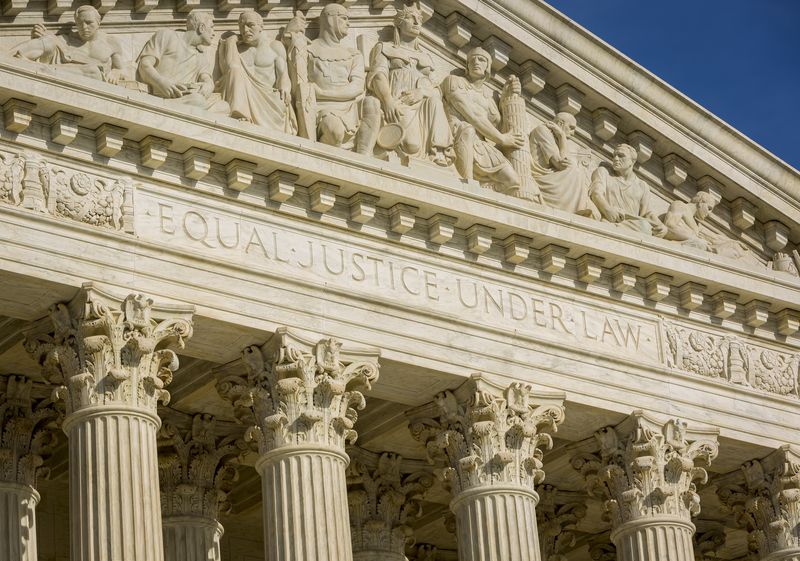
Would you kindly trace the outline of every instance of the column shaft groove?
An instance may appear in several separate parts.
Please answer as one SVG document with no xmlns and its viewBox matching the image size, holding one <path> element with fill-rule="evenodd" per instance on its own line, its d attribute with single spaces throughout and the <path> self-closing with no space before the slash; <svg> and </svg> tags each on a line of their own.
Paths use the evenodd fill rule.
<svg viewBox="0 0 800 561">
<path fill-rule="evenodd" d="M 0 483 L 0 561 L 38 561 L 36 535 L 35 508 L 39 501 L 39 494 L 31 487 L 27 485 L 8 483 Z"/>
</svg>

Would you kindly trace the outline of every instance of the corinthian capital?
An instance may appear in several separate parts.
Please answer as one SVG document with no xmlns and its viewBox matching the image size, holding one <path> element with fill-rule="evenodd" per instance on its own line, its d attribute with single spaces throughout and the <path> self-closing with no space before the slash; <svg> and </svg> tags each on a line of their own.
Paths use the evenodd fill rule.
<svg viewBox="0 0 800 561">
<path fill-rule="evenodd" d="M 215 520 L 230 510 L 228 495 L 238 477 L 238 463 L 247 450 L 247 445 L 238 435 L 218 436 L 215 417 L 207 414 L 197 414 L 192 419 L 189 430 L 182 430 L 172 423 L 166 421 L 159 432 L 159 478 L 161 486 L 161 506 L 163 516 L 197 516 Z"/>
<path fill-rule="evenodd" d="M 800 452 L 786 444 L 763 459 L 750 461 L 744 464 L 740 471 L 719 478 L 717 493 L 724 506 L 734 513 L 737 524 L 749 532 L 749 548 L 755 558 L 773 560 L 772 555 L 778 554 L 774 559 L 791 559 L 800 558 Z"/>
<path fill-rule="evenodd" d="M 402 456 L 390 453 L 376 454 L 353 448 L 350 452 L 351 462 L 347 471 L 349 511 L 354 553 L 367 552 L 380 553 L 382 557 L 404 559 L 404 548 L 413 542 L 413 531 L 408 523 L 423 512 L 420 503 L 426 491 L 434 484 L 434 478 L 430 471 L 403 464 Z"/>
<path fill-rule="evenodd" d="M 539 532 L 542 561 L 566 561 L 565 553 L 575 545 L 576 537 L 575 533 L 577 524 L 585 517 L 587 511 L 585 503 L 585 496 L 578 493 L 561 491 L 550 485 L 539 485 L 536 490 L 539 495 L 540 500 L 536 508 L 537 526 Z"/>
<path fill-rule="evenodd" d="M 10 375 L 0 385 L 0 481 L 28 485 L 35 488 L 37 478 L 47 475 L 46 468 L 42 467 L 44 461 L 52 452 L 58 441 L 56 434 L 59 414 L 47 398 L 37 398 L 32 395 L 34 388 L 32 381 L 24 376 Z"/>
<path fill-rule="evenodd" d="M 456 495 L 469 489 L 494 485 L 512 485 L 526 487 L 532 491 L 544 478 L 542 459 L 543 451 L 552 447 L 552 437 L 541 430 L 557 431 L 557 425 L 564 420 L 563 394 L 551 394 L 533 393 L 530 385 L 515 382 L 506 387 L 500 386 L 480 375 L 474 375 L 454 392 L 446 391 L 438 394 L 432 403 L 409 412 L 411 434 L 426 446 L 430 461 L 445 460 L 449 467 L 445 474 Z"/>
<path fill-rule="evenodd" d="M 672 515 L 688 520 L 701 510 L 695 482 L 706 483 L 707 473 L 703 466 L 708 466 L 718 453 L 717 429 L 691 430 L 684 421 L 672 420 L 662 423 L 646 417 L 641 411 L 636 411 L 618 426 L 605 428 L 595 433 L 595 449 L 600 448 L 596 453 L 582 454 L 573 458 L 572 465 L 585 477 L 588 493 L 604 501 L 606 512 L 614 527 L 635 520 L 664 515 Z"/>
<path fill-rule="evenodd" d="M 48 316 L 26 333 L 25 348 L 42 366 L 44 375 L 56 384 L 63 384 L 55 393 L 56 397 L 64 400 L 68 416 L 90 407 L 105 406 L 137 408 L 155 415 L 158 401 L 168 402 L 169 394 L 165 389 L 179 363 L 175 352 L 166 347 L 172 345 L 182 348 L 185 340 L 192 336 L 192 306 L 154 307 L 154 301 L 139 294 L 131 294 L 123 299 L 115 297 L 88 283 L 71 302 L 52 305 Z"/>
<path fill-rule="evenodd" d="M 357 436 L 354 426 L 357 418 L 357 411 L 365 407 L 366 402 L 362 392 L 370 389 L 378 377 L 378 353 L 375 349 L 344 352 L 338 339 L 330 338 L 311 343 L 292 334 L 285 328 L 280 328 L 262 347 L 253 346 L 244 349 L 241 360 L 246 374 L 242 376 L 226 376 L 217 383 L 217 392 L 233 404 L 237 418 L 251 427 L 246 435 L 249 440 L 256 441 L 262 454 L 284 446 L 313 445 L 332 447 L 343 452 L 346 443 L 354 443 Z"/>
</svg>

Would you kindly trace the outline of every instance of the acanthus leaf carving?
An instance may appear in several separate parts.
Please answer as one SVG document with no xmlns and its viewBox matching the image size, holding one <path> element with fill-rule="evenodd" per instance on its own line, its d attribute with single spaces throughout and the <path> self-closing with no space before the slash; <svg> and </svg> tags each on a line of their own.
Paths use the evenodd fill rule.
<svg viewBox="0 0 800 561">
<path fill-rule="evenodd" d="M 565 554 L 576 544 L 576 528 L 578 524 L 586 515 L 587 510 L 583 498 L 571 496 L 575 493 L 563 493 L 553 486 L 545 484 L 537 487 L 536 491 L 540 498 L 536 508 L 537 526 L 539 532 L 542 561 L 566 561 Z M 561 495 L 571 495 L 566 497 Z"/>
<path fill-rule="evenodd" d="M 57 436 L 61 413 L 49 398 L 34 397 L 34 382 L 25 376 L 12 374 L 6 377 L 0 404 L 0 481 L 36 487 L 37 480 L 48 476 L 48 470 L 44 465 L 45 460 L 51 455 L 58 442 Z"/>
<path fill-rule="evenodd" d="M 192 336 L 192 307 L 177 307 L 167 311 L 166 318 L 159 321 L 154 316 L 153 301 L 140 294 L 130 294 L 121 301 L 90 285 L 84 287 L 70 303 L 57 303 L 50 308 L 49 316 L 26 333 L 25 348 L 43 368 L 43 374 L 56 384 L 63 384 L 53 392 L 55 397 L 65 401 L 68 416 L 88 407 L 110 405 L 140 408 L 155 415 L 158 401 L 169 402 L 169 392 L 164 388 L 172 381 L 172 373 L 178 366 L 177 355 L 168 346 L 183 348 L 185 341 Z"/>
<path fill-rule="evenodd" d="M 163 516 L 198 516 L 217 521 L 221 514 L 229 513 L 231 506 L 227 498 L 239 476 L 238 467 L 249 447 L 239 435 L 217 436 L 217 418 L 208 414 L 197 414 L 192 419 L 190 429 L 183 430 L 168 421 L 163 424 L 159 433 L 159 479 L 161 486 L 161 504 Z"/>
<path fill-rule="evenodd" d="M 796 555 L 800 550 L 800 455 L 790 446 L 782 446 L 764 459 L 747 461 L 732 481 L 729 474 L 718 486 L 717 493 L 724 507 L 733 514 L 737 525 L 749 533 L 748 546 L 752 559 L 764 559 L 776 554 L 789 552 Z"/>
<path fill-rule="evenodd" d="M 346 444 L 355 442 L 357 434 L 354 428 L 358 410 L 363 409 L 366 403 L 363 391 L 369 390 L 379 376 L 378 355 L 377 351 L 348 355 L 341 351 L 342 344 L 335 338 L 324 339 L 312 345 L 293 337 L 285 328 L 280 328 L 263 347 L 251 346 L 243 351 L 241 360 L 246 372 L 245 376 L 228 376 L 218 381 L 217 390 L 223 398 L 232 403 L 236 418 L 250 427 L 244 436 L 257 444 L 262 454 L 281 447 L 314 444 L 333 447 L 343 451 Z"/>
<path fill-rule="evenodd" d="M 700 512 L 700 501 L 696 486 L 707 481 L 706 467 L 711 463 L 718 453 L 715 431 L 691 434 L 685 422 L 676 419 L 663 423 L 655 422 L 637 411 L 617 427 L 607 427 L 595 433 L 597 452 L 580 454 L 572 459 L 572 466 L 584 477 L 589 494 L 603 501 L 606 515 L 615 528 L 626 522 L 662 515 L 678 516 L 688 521 Z"/>
<path fill-rule="evenodd" d="M 411 521 L 422 514 L 422 499 L 434 482 L 433 474 L 428 470 L 415 470 L 408 473 L 403 468 L 403 458 L 390 452 L 377 455 L 354 449 L 350 454 L 351 462 L 347 469 L 348 499 L 353 548 L 353 552 L 380 552 L 402 558 L 406 546 L 415 543 Z"/>
<path fill-rule="evenodd" d="M 516 382 L 503 389 L 480 376 L 473 376 L 454 393 L 450 391 L 440 392 L 427 411 L 410 412 L 411 419 L 410 428 L 413 436 L 425 445 L 431 462 L 443 461 L 447 466 L 444 475 L 446 483 L 452 486 L 455 495 L 472 488 L 494 485 L 516 485 L 532 490 L 544 480 L 543 452 L 552 446 L 552 438 L 546 431 L 554 432 L 564 419 L 564 410 L 559 398 L 537 396 L 530 385 Z"/>
</svg>

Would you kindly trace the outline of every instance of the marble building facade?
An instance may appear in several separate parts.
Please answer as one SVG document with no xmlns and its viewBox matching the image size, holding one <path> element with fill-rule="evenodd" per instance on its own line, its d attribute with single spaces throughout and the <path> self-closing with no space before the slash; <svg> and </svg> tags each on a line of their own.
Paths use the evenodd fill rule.
<svg viewBox="0 0 800 561">
<path fill-rule="evenodd" d="M 800 555 L 800 173 L 539 0 L 424 0 L 409 4 L 384 0 L 100 0 L 84 5 L 54 0 L 6 0 L 0 23 L 0 561 L 799 561 Z"/>
</svg>

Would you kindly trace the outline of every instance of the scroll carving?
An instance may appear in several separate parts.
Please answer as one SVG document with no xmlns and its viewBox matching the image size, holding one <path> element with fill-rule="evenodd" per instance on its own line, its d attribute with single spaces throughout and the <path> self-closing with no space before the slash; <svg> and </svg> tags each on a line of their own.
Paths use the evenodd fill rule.
<svg viewBox="0 0 800 561">
<path fill-rule="evenodd" d="M 246 443 L 237 435 L 219 437 L 216 433 L 216 418 L 207 414 L 197 414 L 192 418 L 191 429 L 183 431 L 173 424 L 165 421 L 158 435 L 160 452 L 159 457 L 159 479 L 161 486 L 161 506 L 163 516 L 197 516 L 215 520 L 230 511 L 228 496 L 238 478 L 238 465 L 247 449 Z"/>
<path fill-rule="evenodd" d="M 192 335 L 191 308 L 183 308 L 162 320 L 157 320 L 152 300 L 140 294 L 130 294 L 121 303 L 90 286 L 83 289 L 73 301 L 52 306 L 48 317 L 26 334 L 25 348 L 42 367 L 44 375 L 55 384 L 63 384 L 53 393 L 56 398 L 65 402 L 68 416 L 88 408 L 104 405 L 134 407 L 155 414 L 157 402 L 169 402 L 169 392 L 165 389 L 178 365 L 177 354 L 167 346 L 173 345 L 183 349 L 184 342 Z"/>
<path fill-rule="evenodd" d="M 244 350 L 242 358 L 247 376 L 230 376 L 218 381 L 217 390 L 221 396 L 231 402 L 238 419 L 250 427 L 246 434 L 246 438 L 257 443 L 262 454 L 278 448 L 313 443 L 337 448 L 343 451 L 346 443 L 354 443 L 357 436 L 354 427 L 358 410 L 363 409 L 366 403 L 363 391 L 369 390 L 378 377 L 377 353 L 349 356 L 342 351 L 340 342 L 334 338 L 324 339 L 311 346 L 295 338 L 282 327 L 263 347 L 249 347 Z"/>
<path fill-rule="evenodd" d="M 690 435 L 687 425 L 679 420 L 672 420 L 660 426 L 636 412 L 618 427 L 607 427 L 594 434 L 600 450 L 595 454 L 582 454 L 572 459 L 572 465 L 585 479 L 590 495 L 603 500 L 606 514 L 615 528 L 626 522 L 667 514 L 688 520 L 700 512 L 700 502 L 695 482 L 705 483 L 708 475 L 705 469 L 717 455 L 718 447 L 715 436 L 708 434 L 700 436 Z"/>
<path fill-rule="evenodd" d="M 49 470 L 42 464 L 51 455 L 58 442 L 57 432 L 60 419 L 60 413 L 49 398 L 34 397 L 34 385 L 31 379 L 20 375 L 11 375 L 6 377 L 4 386 L 0 395 L 0 481 L 25 485 L 35 488 L 37 480 L 47 477 Z"/>
<path fill-rule="evenodd" d="M 544 431 L 555 431 L 564 418 L 564 406 L 552 404 L 537 404 L 537 396 L 531 392 L 531 386 L 521 383 L 513 383 L 502 391 L 480 378 L 471 378 L 459 392 L 460 398 L 448 390 L 437 395 L 430 409 L 431 417 L 412 418 L 410 428 L 413 436 L 425 445 L 430 461 L 445 460 L 448 467 L 444 473 L 446 481 L 451 484 L 455 495 L 470 489 L 494 485 L 515 485 L 533 490 L 544 479 L 543 462 L 543 451 L 552 447 L 552 437 Z"/>
</svg>

